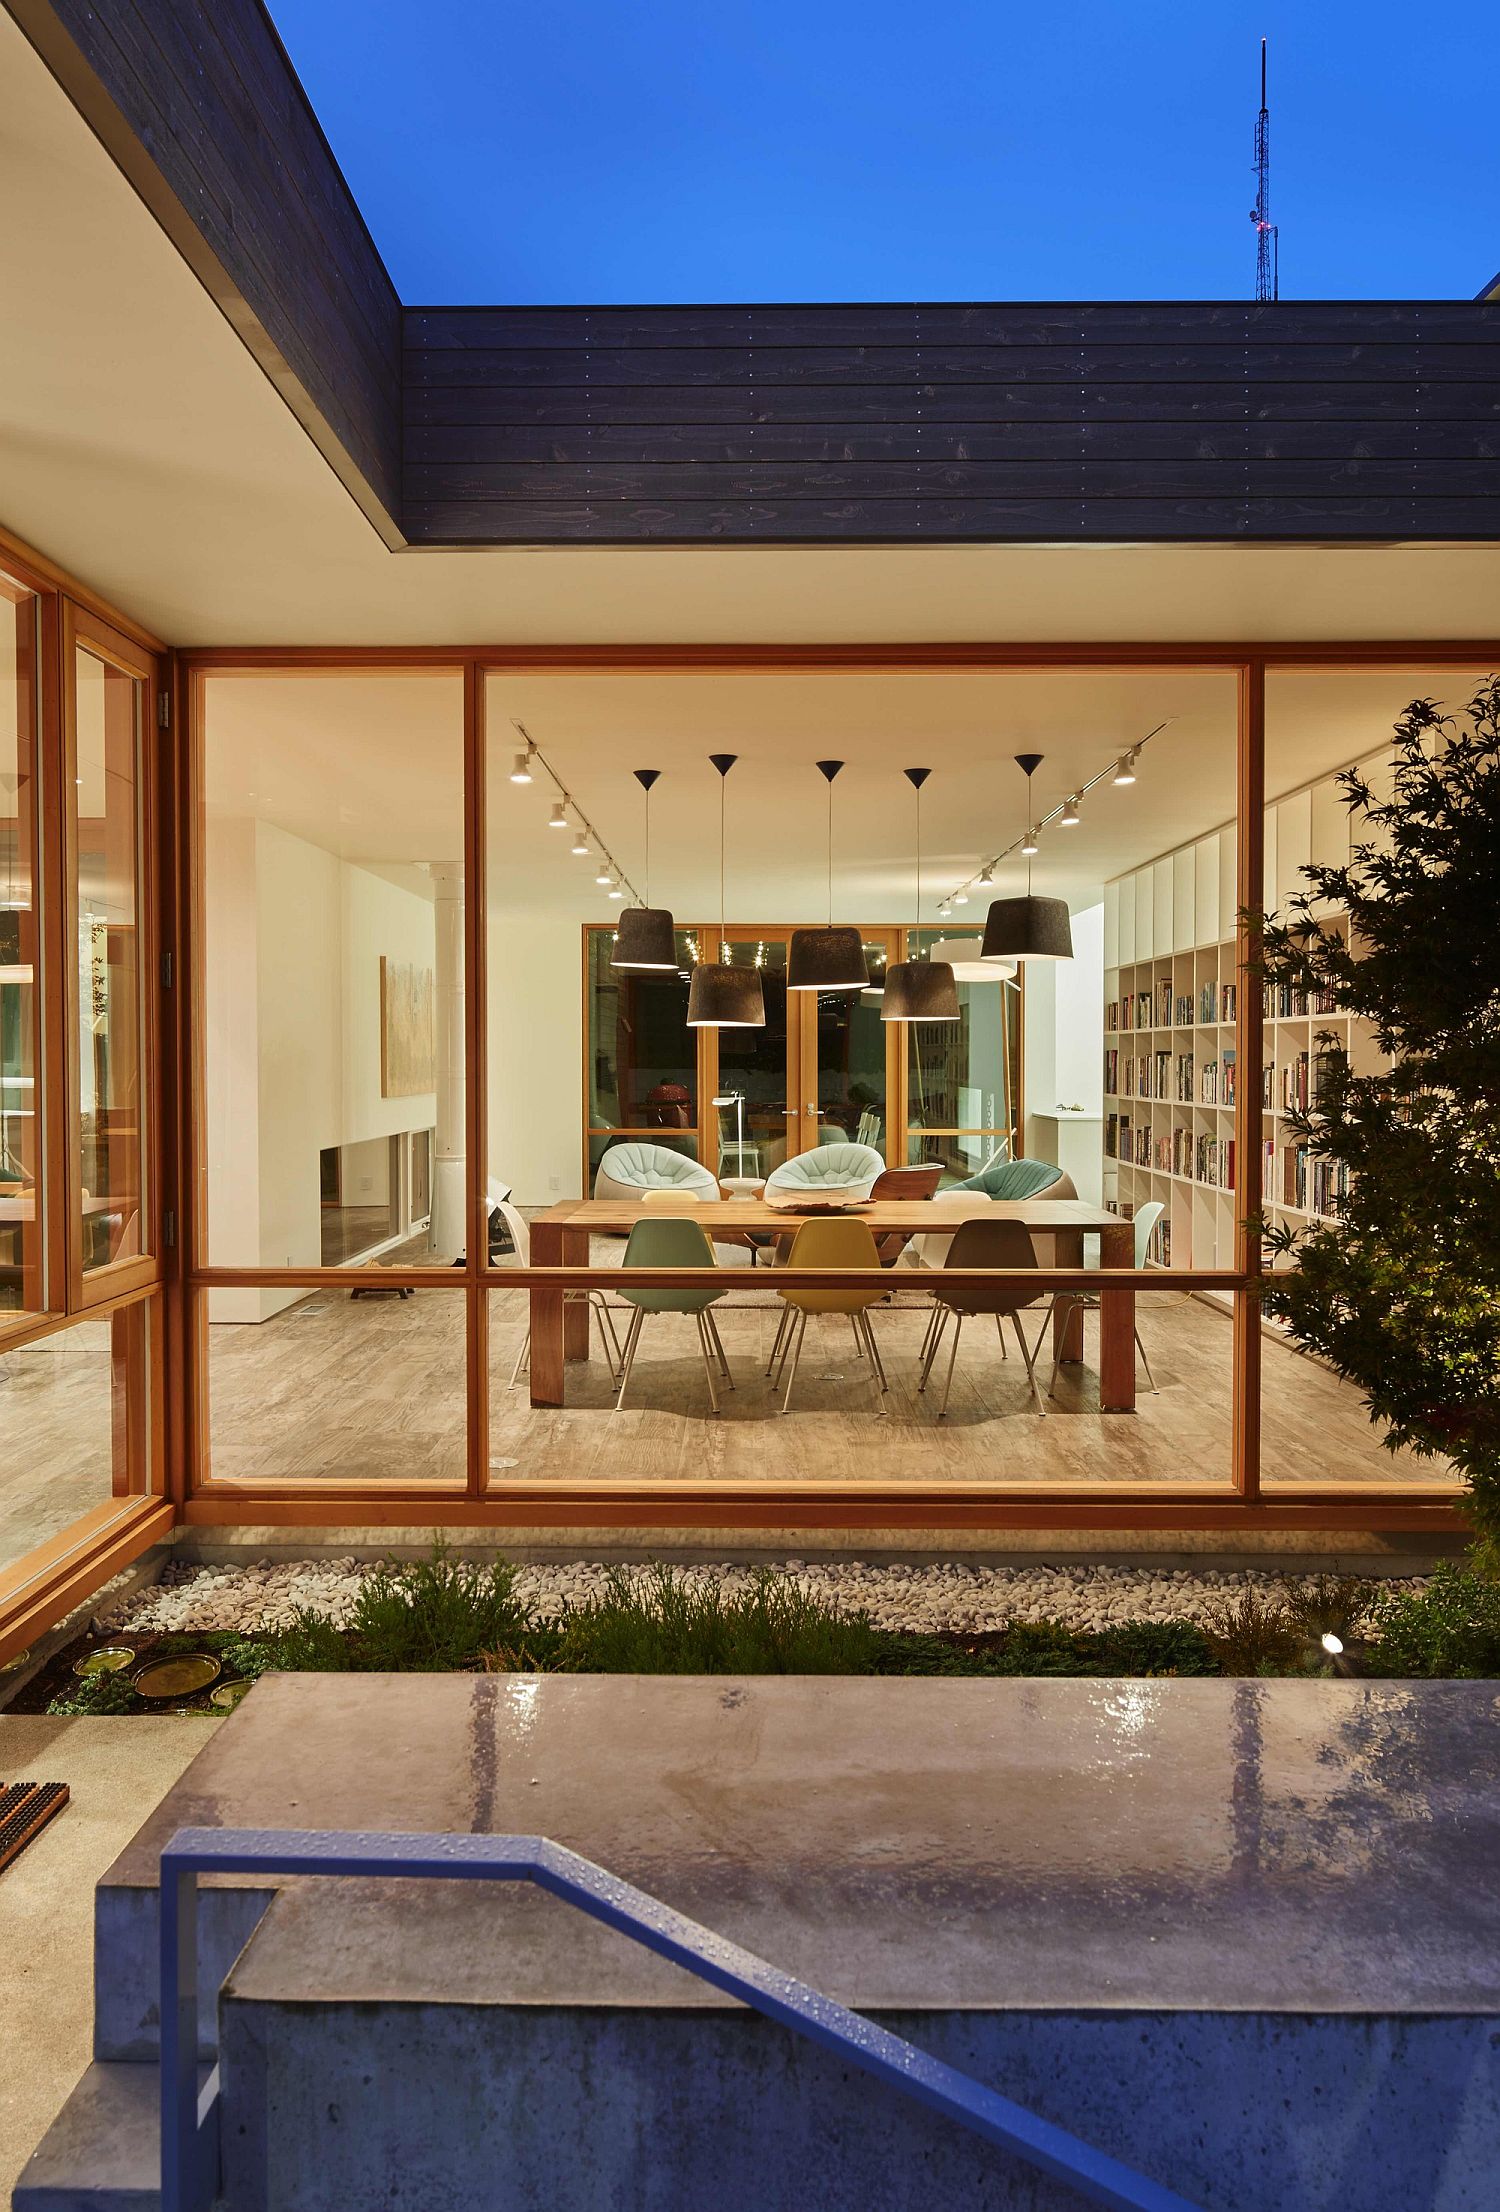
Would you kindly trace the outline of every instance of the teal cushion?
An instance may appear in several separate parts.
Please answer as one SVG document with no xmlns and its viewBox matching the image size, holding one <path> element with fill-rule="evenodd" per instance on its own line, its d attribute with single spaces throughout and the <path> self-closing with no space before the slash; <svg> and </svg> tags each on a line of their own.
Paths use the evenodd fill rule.
<svg viewBox="0 0 1500 2212">
<path fill-rule="evenodd" d="M 978 1175 L 953 1186 L 962 1191 L 981 1191 L 993 1200 L 1020 1201 L 1041 1194 L 1051 1185 L 1061 1179 L 1061 1170 L 1054 1164 L 1021 1158 L 992 1164 Z"/>
</svg>

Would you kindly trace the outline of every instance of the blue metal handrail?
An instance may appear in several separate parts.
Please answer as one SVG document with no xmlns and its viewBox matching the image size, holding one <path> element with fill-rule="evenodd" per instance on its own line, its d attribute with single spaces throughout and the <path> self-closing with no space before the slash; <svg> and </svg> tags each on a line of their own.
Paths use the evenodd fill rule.
<svg viewBox="0 0 1500 2212">
<path fill-rule="evenodd" d="M 160 1868 L 161 2212 L 207 2212 L 219 2188 L 217 2065 L 198 2089 L 197 1877 L 241 1873 L 530 1881 L 880 2081 L 1070 2186 L 1088 2202 L 1120 2212 L 1196 2212 L 1184 2199 L 570 1851 L 542 1837 L 184 1828 L 162 1849 Z"/>
</svg>

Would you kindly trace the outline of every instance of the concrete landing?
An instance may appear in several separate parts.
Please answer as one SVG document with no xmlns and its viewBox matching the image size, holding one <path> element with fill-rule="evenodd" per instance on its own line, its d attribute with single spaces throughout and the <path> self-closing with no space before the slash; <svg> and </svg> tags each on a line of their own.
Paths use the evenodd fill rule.
<svg viewBox="0 0 1500 2212">
<path fill-rule="evenodd" d="M 1494 1684 L 492 1677 L 268 1678 L 223 1727 L 111 1870 L 98 1895 L 98 2057 L 144 2062 L 155 2052 L 155 1854 L 179 1824 L 531 1832 L 551 1836 L 1152 2174 L 1211 2212 L 1491 2212 L 1500 2144 L 1500 1702 Z M 305 1881 L 257 1887 L 232 1880 L 203 1898 L 226 2081 L 229 2212 L 375 2212 L 399 2170 L 404 2201 L 461 2208 L 797 2208 L 1071 2207 L 1075 2199 L 871 2090 L 861 2079 L 550 1899 L 512 1888 Z M 88 2134 L 86 2112 L 26 2212 L 105 2212 L 67 2179 Z"/>
</svg>

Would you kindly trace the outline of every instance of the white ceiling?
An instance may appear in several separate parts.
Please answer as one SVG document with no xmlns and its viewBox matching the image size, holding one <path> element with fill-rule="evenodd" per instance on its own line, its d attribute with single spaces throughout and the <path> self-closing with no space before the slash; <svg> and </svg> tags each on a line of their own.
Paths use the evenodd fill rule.
<svg viewBox="0 0 1500 2212">
<path fill-rule="evenodd" d="M 1027 819 L 1016 751 L 1041 751 L 1035 810 L 1040 816 L 1169 716 L 1141 759 L 1135 786 L 1104 784 L 1085 802 L 1081 827 L 1048 831 L 1035 867 L 1037 885 L 1088 905 L 1104 880 L 1232 818 L 1235 804 L 1235 697 L 1226 675 L 1127 669 L 989 674 L 491 675 L 485 695 L 490 747 L 490 897 L 497 910 L 599 919 L 615 911 L 561 834 L 546 827 L 554 788 L 540 772 L 529 787 L 507 780 L 521 720 L 638 889 L 644 891 L 643 802 L 633 769 L 660 769 L 652 804 L 652 895 L 684 918 L 711 919 L 718 908 L 718 778 L 707 757 L 718 750 L 740 755 L 727 787 L 729 915 L 745 921 L 815 921 L 826 911 L 826 788 L 814 761 L 845 759 L 835 790 L 835 914 L 866 922 L 906 919 L 914 910 L 914 804 L 902 768 L 931 767 L 922 807 L 928 919 L 939 895 L 1016 837 Z M 392 869 L 459 860 L 462 852 L 461 683 L 450 674 L 211 675 L 206 681 L 207 803 L 214 814 L 253 814 L 351 859 Z M 1401 707 L 1422 691 L 1460 702 L 1473 687 L 1468 672 L 1397 671 L 1278 674 L 1268 688 L 1267 789 L 1274 796 L 1381 748 Z M 997 875 L 997 891 L 1020 889 L 1025 865 L 1016 856 Z M 959 920 L 983 911 L 978 895 Z"/>
<path fill-rule="evenodd" d="M 946 639 L 1432 637 L 1491 634 L 1500 624 L 1500 548 L 1016 547 L 809 551 L 639 548 L 581 551 L 387 552 L 5 12 L 0 14 L 0 519 L 173 644 Z"/>
</svg>

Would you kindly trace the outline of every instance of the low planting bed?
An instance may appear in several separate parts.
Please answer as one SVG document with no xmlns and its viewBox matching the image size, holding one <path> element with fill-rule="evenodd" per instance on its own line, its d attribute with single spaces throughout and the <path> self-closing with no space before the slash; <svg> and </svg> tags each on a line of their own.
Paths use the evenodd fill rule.
<svg viewBox="0 0 1500 2212">
<path fill-rule="evenodd" d="M 214 1710 L 264 1672 L 502 1671 L 645 1674 L 852 1674 L 902 1676 L 1324 1676 L 1355 1673 L 1396 1678 L 1500 1676 L 1500 1583 L 1461 1568 L 1441 1567 L 1424 1585 L 1388 1587 L 1353 1577 L 1255 1578 L 1192 1617 L 1127 1619 L 1087 1628 L 1048 1618 L 1017 1619 L 985 1629 L 912 1630 L 877 1625 L 866 1611 L 835 1603 L 791 1574 L 761 1570 L 725 1583 L 689 1569 L 608 1570 L 588 1597 L 544 1610 L 523 1593 L 511 1564 L 469 1565 L 438 1546 L 425 1561 L 380 1567 L 361 1577 L 340 1619 L 304 1606 L 278 1628 L 251 1632 L 105 1628 L 58 1653 L 13 1701 L 10 1710 L 92 1715 Z M 139 1686 L 152 1664 L 199 1657 L 203 1686 L 149 1698 Z M 86 1674 L 77 1670 L 107 1648 L 113 1671 Z"/>
</svg>

